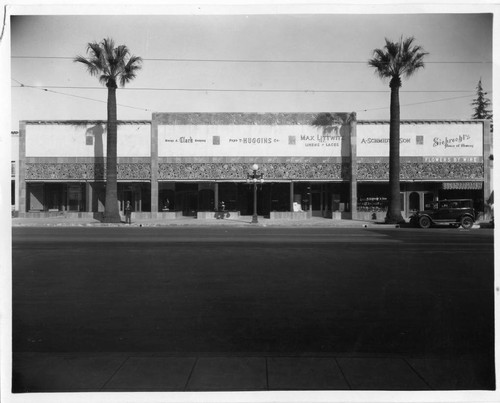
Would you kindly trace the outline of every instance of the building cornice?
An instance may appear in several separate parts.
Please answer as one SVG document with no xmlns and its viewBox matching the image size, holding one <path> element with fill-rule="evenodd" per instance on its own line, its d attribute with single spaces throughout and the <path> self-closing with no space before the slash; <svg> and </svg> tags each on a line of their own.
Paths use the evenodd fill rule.
<svg viewBox="0 0 500 403">
<path fill-rule="evenodd" d="M 24 123 L 28 125 L 72 125 L 77 126 L 102 124 L 104 125 L 108 124 L 106 120 L 25 120 Z M 150 125 L 152 121 L 148 120 L 118 120 L 117 123 L 118 125 L 137 124 L 146 124 Z"/>
<path fill-rule="evenodd" d="M 475 124 L 487 122 L 489 120 L 481 119 L 461 119 L 463 120 L 457 119 L 410 119 L 408 120 L 401 120 L 400 123 L 404 125 L 405 124 L 455 124 L 459 123 L 466 124 Z M 388 120 L 357 120 L 357 124 L 362 125 L 384 124 L 388 124 L 391 122 Z"/>
<path fill-rule="evenodd" d="M 169 125 L 312 125 L 318 115 L 327 114 L 346 119 L 352 114 L 345 112 L 318 112 L 316 113 L 153 113 L 152 120 L 158 124 Z"/>
</svg>

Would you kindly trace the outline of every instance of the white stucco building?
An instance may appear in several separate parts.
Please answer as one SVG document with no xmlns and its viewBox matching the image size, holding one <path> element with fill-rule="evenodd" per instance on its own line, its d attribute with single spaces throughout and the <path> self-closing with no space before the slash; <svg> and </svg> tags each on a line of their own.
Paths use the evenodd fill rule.
<svg viewBox="0 0 500 403">
<path fill-rule="evenodd" d="M 120 121 L 118 127 L 118 189 L 121 210 L 127 200 L 131 201 L 137 214 L 164 220 L 181 214 L 209 218 L 221 203 L 236 214 L 250 215 L 253 207 L 252 187 L 247 184 L 247 172 L 256 162 L 265 181 L 258 187 L 258 214 L 269 218 L 322 216 L 326 218 L 379 219 L 385 216 L 388 191 L 389 121 L 358 121 L 353 113 L 153 113 L 151 121 Z M 104 210 L 105 180 L 106 132 L 105 121 L 22 121 L 19 133 L 19 164 L 15 164 L 18 175 L 15 206 L 21 216 L 35 216 L 57 214 L 95 214 Z M 408 218 L 412 211 L 423 208 L 428 201 L 446 198 L 473 198 L 478 210 L 488 212 L 488 201 L 492 194 L 492 141 L 489 121 L 477 120 L 401 121 L 401 186 L 403 215 Z"/>
</svg>

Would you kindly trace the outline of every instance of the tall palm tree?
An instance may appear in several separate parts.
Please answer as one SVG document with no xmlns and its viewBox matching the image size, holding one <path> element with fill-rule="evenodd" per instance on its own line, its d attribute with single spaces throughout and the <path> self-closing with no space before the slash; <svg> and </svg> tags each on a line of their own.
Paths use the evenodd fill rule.
<svg viewBox="0 0 500 403">
<path fill-rule="evenodd" d="M 422 47 L 413 44 L 414 37 L 405 38 L 404 40 L 402 36 L 399 42 L 393 42 L 385 38 L 386 43 L 384 49 L 375 49 L 373 52 L 373 58 L 368 61 L 369 66 L 375 68 L 375 72 L 383 79 L 390 79 L 389 85 L 391 90 L 390 113 L 389 186 L 390 190 L 389 199 L 389 204 L 386 218 L 386 222 L 391 223 L 405 222 L 401 214 L 400 183 L 400 112 L 399 89 L 402 85 L 402 77 L 407 78 L 411 76 L 419 69 L 424 67 L 423 59 L 428 53 L 424 52 Z"/>
<path fill-rule="evenodd" d="M 107 109 L 107 140 L 106 177 L 106 188 L 104 222 L 121 222 L 118 205 L 117 184 L 117 119 L 116 90 L 119 84 L 123 87 L 127 83 L 133 80 L 136 76 L 136 72 L 141 68 L 142 58 L 131 55 L 127 46 L 123 45 L 115 47 L 114 40 L 107 38 L 98 43 L 96 42 L 88 43 L 87 50 L 87 57 L 79 56 L 75 57 L 74 62 L 83 63 L 87 68 L 88 73 L 92 76 L 98 77 L 100 83 L 106 86 L 108 90 Z"/>
</svg>

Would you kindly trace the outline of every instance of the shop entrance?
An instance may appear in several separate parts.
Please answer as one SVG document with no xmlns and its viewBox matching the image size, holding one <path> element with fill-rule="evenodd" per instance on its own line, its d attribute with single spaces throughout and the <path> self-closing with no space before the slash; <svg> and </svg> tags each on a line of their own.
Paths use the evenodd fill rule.
<svg viewBox="0 0 500 403">
<path fill-rule="evenodd" d="M 238 196 L 240 215 L 252 215 L 254 210 L 254 184 L 241 183 L 238 187 Z M 262 184 L 258 183 L 256 188 L 257 196 L 257 214 L 263 216 L 269 215 L 270 211 L 269 203 L 270 201 L 270 183 Z"/>
<path fill-rule="evenodd" d="M 181 209 L 184 216 L 196 216 L 198 209 L 198 183 L 176 183 L 175 188 L 175 206 Z"/>
</svg>

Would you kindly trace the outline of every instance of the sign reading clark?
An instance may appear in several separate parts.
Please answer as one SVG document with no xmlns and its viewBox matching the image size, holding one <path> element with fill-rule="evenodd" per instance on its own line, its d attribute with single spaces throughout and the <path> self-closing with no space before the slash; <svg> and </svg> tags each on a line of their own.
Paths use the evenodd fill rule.
<svg viewBox="0 0 500 403">
<path fill-rule="evenodd" d="M 458 123 L 453 123 L 425 125 L 419 124 L 401 124 L 400 129 L 400 157 L 423 157 L 426 162 L 479 162 L 483 152 L 483 127 L 482 122 L 474 123 Z M 357 157 L 389 157 L 389 124 L 380 124 L 376 125 L 357 125 Z"/>
<path fill-rule="evenodd" d="M 308 157 L 336 157 L 349 156 L 349 133 L 344 133 L 340 125 L 327 131 L 322 128 L 306 125 L 177 125 L 158 125 L 158 151 L 159 157 L 230 157 L 261 156 L 270 157 L 274 156 L 285 157 L 303 156 Z"/>
</svg>

